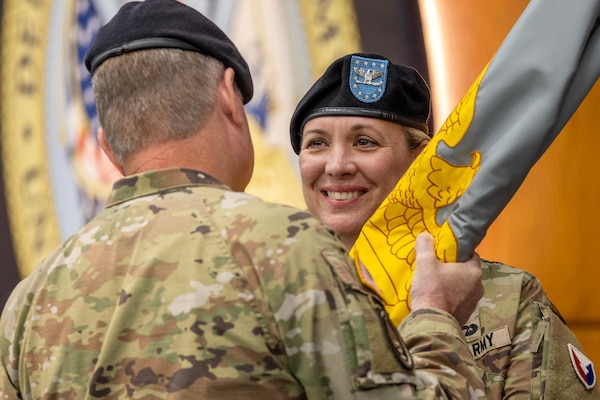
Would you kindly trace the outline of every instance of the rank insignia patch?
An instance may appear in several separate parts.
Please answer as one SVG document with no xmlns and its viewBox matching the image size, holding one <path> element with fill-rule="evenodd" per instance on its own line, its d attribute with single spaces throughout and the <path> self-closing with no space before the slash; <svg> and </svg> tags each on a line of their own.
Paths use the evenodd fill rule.
<svg viewBox="0 0 600 400">
<path fill-rule="evenodd" d="M 568 347 L 570 358 L 574 368 L 576 374 L 581 381 L 588 390 L 594 387 L 596 383 L 596 376 L 594 368 L 592 361 L 585 356 L 582 352 L 569 343 Z"/>
<path fill-rule="evenodd" d="M 357 56 L 352 56 L 351 69 L 349 76 L 350 91 L 358 100 L 367 103 L 372 103 L 380 100 L 385 92 L 388 72 L 388 60 L 374 59 Z"/>
</svg>

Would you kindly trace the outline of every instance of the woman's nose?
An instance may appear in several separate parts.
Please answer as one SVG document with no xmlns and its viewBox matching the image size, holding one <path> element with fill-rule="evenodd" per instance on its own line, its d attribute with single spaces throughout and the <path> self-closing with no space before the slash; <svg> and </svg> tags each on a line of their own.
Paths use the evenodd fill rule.
<svg viewBox="0 0 600 400">
<path fill-rule="evenodd" d="M 348 175 L 354 175 L 357 170 L 357 166 L 350 150 L 342 147 L 334 147 L 328 156 L 326 163 L 325 172 L 329 175 L 337 178 L 341 178 Z"/>
</svg>

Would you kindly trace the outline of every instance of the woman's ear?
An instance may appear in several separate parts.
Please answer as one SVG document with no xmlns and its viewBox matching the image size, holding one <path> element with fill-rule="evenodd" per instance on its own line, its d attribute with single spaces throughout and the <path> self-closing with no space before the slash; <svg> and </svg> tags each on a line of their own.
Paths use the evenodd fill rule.
<svg viewBox="0 0 600 400">
<path fill-rule="evenodd" d="M 100 146 L 111 162 L 123 176 L 125 176 L 124 169 L 109 144 L 106 138 L 104 130 L 102 127 L 99 127 L 97 133 L 97 139 Z"/>
<path fill-rule="evenodd" d="M 421 142 L 417 147 L 417 154 L 419 154 L 423 151 L 426 146 L 430 141 L 430 139 L 428 139 L 421 141 Z"/>
</svg>

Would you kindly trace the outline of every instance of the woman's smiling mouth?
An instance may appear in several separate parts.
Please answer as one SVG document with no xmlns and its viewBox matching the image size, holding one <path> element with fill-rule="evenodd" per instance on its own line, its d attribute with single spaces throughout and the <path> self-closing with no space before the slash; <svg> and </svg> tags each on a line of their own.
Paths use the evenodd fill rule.
<svg viewBox="0 0 600 400">
<path fill-rule="evenodd" d="M 358 197 L 366 193 L 365 191 L 340 192 L 334 191 L 325 191 L 326 196 L 332 199 L 337 200 L 350 200 Z"/>
</svg>

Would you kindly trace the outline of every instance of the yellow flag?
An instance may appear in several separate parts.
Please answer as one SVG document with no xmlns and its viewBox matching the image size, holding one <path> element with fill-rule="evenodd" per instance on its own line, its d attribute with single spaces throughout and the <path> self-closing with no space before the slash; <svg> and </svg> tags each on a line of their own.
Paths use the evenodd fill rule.
<svg viewBox="0 0 600 400">
<path fill-rule="evenodd" d="M 438 258 L 444 261 L 456 261 L 458 245 L 457 241 L 447 221 L 440 224 L 436 219 L 437 210 L 453 204 L 467 189 L 480 167 L 481 153 L 473 151 L 471 161 L 468 165 L 452 165 L 435 153 L 439 142 L 443 141 L 447 146 L 454 147 L 463 137 L 472 120 L 477 89 L 483 73 L 460 103 L 454 110 L 444 125 L 414 162 L 394 189 L 364 226 L 359 237 L 351 251 L 364 284 L 370 287 L 380 294 L 393 321 L 399 323 L 409 312 L 408 295 L 415 259 L 414 242 L 419 233 L 426 231 L 434 234 Z"/>
<path fill-rule="evenodd" d="M 473 253 L 489 227 L 515 193 L 531 168 L 559 133 L 600 76 L 600 32 L 597 28 L 600 11 L 600 0 L 579 1 L 574 8 L 571 0 L 532 0 L 495 55 L 428 145 L 365 225 L 351 252 L 363 283 L 380 294 L 393 321 L 397 324 L 410 312 L 409 293 L 415 261 L 414 243 L 417 235 L 425 230 L 434 235 L 437 257 L 444 262 L 466 261 Z"/>
</svg>

